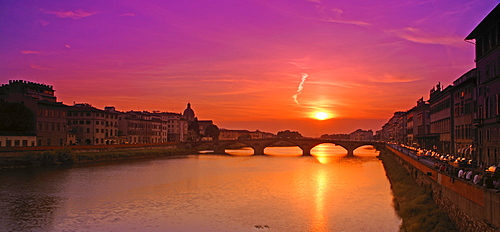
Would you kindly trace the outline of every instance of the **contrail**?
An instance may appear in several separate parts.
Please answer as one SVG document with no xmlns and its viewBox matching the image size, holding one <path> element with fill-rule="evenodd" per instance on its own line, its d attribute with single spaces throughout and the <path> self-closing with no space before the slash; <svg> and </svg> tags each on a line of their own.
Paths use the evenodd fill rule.
<svg viewBox="0 0 500 232">
<path fill-rule="evenodd" d="M 302 73 L 302 78 L 297 90 L 297 93 L 292 96 L 292 97 L 297 105 L 300 105 L 297 99 L 298 95 L 300 95 L 303 88 L 303 86 L 308 76 L 308 74 L 306 73 Z"/>
</svg>

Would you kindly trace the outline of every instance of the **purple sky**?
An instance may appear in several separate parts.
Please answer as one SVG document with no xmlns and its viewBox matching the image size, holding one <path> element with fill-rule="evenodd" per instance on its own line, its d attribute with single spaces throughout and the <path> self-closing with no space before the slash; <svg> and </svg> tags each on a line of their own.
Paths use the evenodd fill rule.
<svg viewBox="0 0 500 232">
<path fill-rule="evenodd" d="M 100 108 L 113 105 L 119 110 L 153 110 L 181 112 L 190 101 L 199 119 L 212 119 L 219 127 L 231 129 L 244 129 L 274 132 L 287 129 L 300 131 L 303 135 L 316 136 L 327 133 L 349 133 L 359 128 L 377 130 L 397 111 L 410 109 L 420 97 L 428 98 L 429 89 L 439 82 L 446 86 L 475 66 L 474 61 L 474 45 L 463 40 L 481 20 L 498 4 L 498 0 L 360 1 L 293 0 L 217 1 L 186 0 L 182 1 L 149 0 L 137 1 L 56 1 L 3 0 L 0 4 L 0 84 L 16 78 L 53 85 L 58 99 L 66 104 L 88 103 Z M 318 111 L 327 112 L 330 119 L 321 121 L 311 118 Z"/>
</svg>

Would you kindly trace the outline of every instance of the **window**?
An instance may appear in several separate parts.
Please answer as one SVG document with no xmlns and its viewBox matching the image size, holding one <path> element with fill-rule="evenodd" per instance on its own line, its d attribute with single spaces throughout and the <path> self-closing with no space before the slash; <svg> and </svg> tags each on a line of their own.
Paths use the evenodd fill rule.
<svg viewBox="0 0 500 232">
<path fill-rule="evenodd" d="M 7 147 L 11 147 L 12 145 L 12 140 L 6 140 L 6 145 Z"/>
<path fill-rule="evenodd" d="M 14 146 L 18 147 L 19 145 L 20 147 L 20 140 L 15 140 L 14 142 Z"/>
<path fill-rule="evenodd" d="M 92 122 L 87 120 L 86 123 L 88 125 L 92 124 L 90 123 Z"/>
<path fill-rule="evenodd" d="M 90 128 L 86 128 L 87 133 L 90 133 Z"/>
<path fill-rule="evenodd" d="M 86 116 L 90 117 L 88 116 L 91 116 L 90 112 L 88 112 L 87 111 Z"/>
<path fill-rule="evenodd" d="M 99 133 L 99 129 L 96 129 L 96 133 Z"/>
</svg>

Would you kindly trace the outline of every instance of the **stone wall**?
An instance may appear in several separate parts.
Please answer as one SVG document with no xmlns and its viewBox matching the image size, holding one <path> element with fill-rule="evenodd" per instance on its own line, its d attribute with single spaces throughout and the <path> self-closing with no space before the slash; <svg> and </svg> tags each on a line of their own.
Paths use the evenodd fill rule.
<svg viewBox="0 0 500 232">
<path fill-rule="evenodd" d="M 390 152 L 387 153 L 400 163 L 416 181 L 420 185 L 432 190 L 433 198 L 439 207 L 448 214 L 449 217 L 461 231 L 479 231 L 483 232 L 490 231 L 500 231 L 500 194 L 495 190 L 487 189 L 464 180 L 455 178 L 424 165 L 418 161 L 394 149 L 387 147 Z"/>
</svg>

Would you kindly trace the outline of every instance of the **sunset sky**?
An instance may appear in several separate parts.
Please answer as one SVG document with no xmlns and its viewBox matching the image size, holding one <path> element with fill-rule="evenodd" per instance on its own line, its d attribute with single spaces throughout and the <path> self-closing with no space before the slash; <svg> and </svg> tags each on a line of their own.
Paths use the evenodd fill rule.
<svg viewBox="0 0 500 232">
<path fill-rule="evenodd" d="M 296 130 L 307 136 L 337 133 L 349 133 L 359 128 L 377 130 L 397 111 L 409 110 L 421 96 L 427 101 L 430 88 L 440 82 L 446 86 L 474 67 L 474 45 L 463 41 L 473 28 L 498 4 L 499 0 L 383 0 L 377 1 L 355 0 L 336 1 L 320 0 L 184 0 L 180 1 L 160 0 L 97 0 L 75 1 L 3 0 L 0 4 L 0 83 L 4 84 L 11 80 L 25 80 L 53 85 L 59 100 L 66 104 L 88 103 L 98 108 L 114 106 L 121 111 L 136 110 L 182 112 L 190 101 L 198 119 L 210 119 L 221 128 L 258 130 L 276 133 L 281 130 Z M 328 118 L 319 121 L 313 117 L 317 112 L 325 112 Z"/>
</svg>

